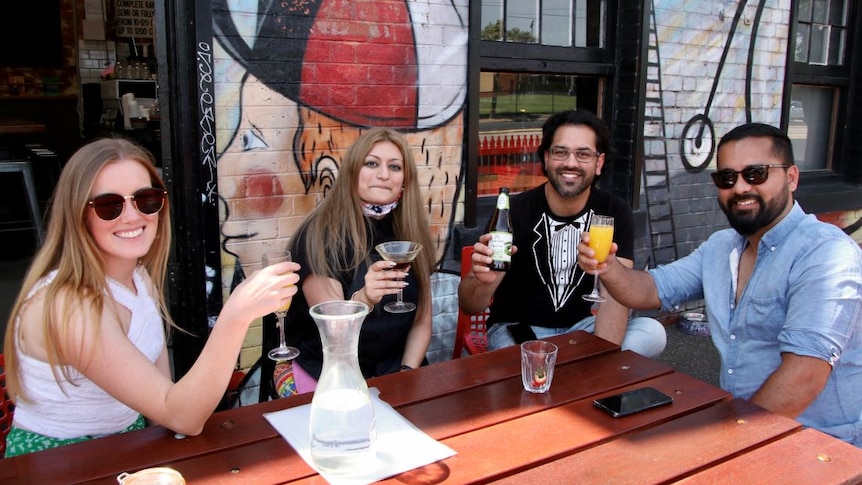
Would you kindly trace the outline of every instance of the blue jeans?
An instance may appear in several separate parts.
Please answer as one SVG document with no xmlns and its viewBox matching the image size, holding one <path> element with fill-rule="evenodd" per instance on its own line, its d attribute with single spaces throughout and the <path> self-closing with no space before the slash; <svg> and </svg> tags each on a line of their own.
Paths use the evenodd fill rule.
<svg viewBox="0 0 862 485">
<path fill-rule="evenodd" d="M 621 346 L 622 350 L 631 350 L 647 357 L 655 358 L 665 349 L 667 336 L 663 325 L 656 320 L 648 317 L 636 317 L 629 320 L 624 339 Z M 593 334 L 595 330 L 595 316 L 588 316 L 569 328 L 552 328 L 536 326 L 530 326 L 538 339 L 544 339 L 556 335 L 582 330 Z M 506 327 L 514 324 L 501 322 L 494 325 L 489 329 L 487 334 L 489 350 L 497 349 L 517 345 Z"/>
</svg>

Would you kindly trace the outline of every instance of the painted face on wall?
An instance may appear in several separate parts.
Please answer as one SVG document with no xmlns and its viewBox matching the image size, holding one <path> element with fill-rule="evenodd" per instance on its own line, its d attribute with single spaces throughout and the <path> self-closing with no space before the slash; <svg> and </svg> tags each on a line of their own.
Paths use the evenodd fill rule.
<svg viewBox="0 0 862 485">
<path fill-rule="evenodd" d="M 224 249 L 230 259 L 221 261 L 226 271 L 222 278 L 232 278 L 233 266 L 237 261 L 246 267 L 246 275 L 258 265 L 265 247 L 261 242 L 282 239 L 292 234 L 304 216 L 314 208 L 337 176 L 338 166 L 337 161 L 359 134 L 361 129 L 337 123 L 296 104 L 250 75 L 243 84 L 240 94 L 240 109 L 236 129 L 218 134 L 230 140 L 218 160 L 219 194 L 224 203 L 222 231 Z M 315 130 L 303 129 L 310 124 Z"/>
<path fill-rule="evenodd" d="M 345 124 L 289 100 L 252 76 L 248 76 L 236 96 L 236 124 L 234 128 L 226 127 L 219 130 L 219 139 L 228 141 L 218 160 L 218 177 L 219 195 L 223 202 L 222 227 L 222 281 L 235 281 L 238 277 L 236 264 L 242 265 L 244 274 L 248 274 L 259 266 L 263 251 L 276 240 L 289 237 L 307 215 L 325 195 L 337 177 L 340 160 L 364 128 Z M 445 125 L 421 132 L 402 132 L 412 150 L 417 167 L 420 187 L 427 201 L 432 233 L 442 246 L 454 206 L 449 185 L 454 184 L 461 169 L 461 151 L 463 140 L 463 123 L 460 116 Z"/>
<path fill-rule="evenodd" d="M 412 0 L 401 2 L 339 2 L 332 0 L 314 0 L 302 3 L 213 0 L 215 79 L 217 98 L 218 193 L 225 211 L 220 216 L 223 237 L 222 280 L 229 285 L 238 279 L 235 264 L 257 266 L 266 246 L 284 245 L 304 218 L 326 194 L 337 176 L 341 157 L 366 126 L 386 126 L 401 130 L 414 150 L 420 186 L 427 200 L 432 232 L 442 249 L 453 209 L 454 186 L 459 180 L 463 131 L 462 109 L 466 94 L 467 0 L 437 3 Z"/>
<path fill-rule="evenodd" d="M 792 207 L 791 192 L 796 189 L 798 182 L 798 167 L 794 165 L 787 168 L 775 167 L 766 169 L 767 179 L 760 184 L 750 183 L 740 174 L 736 174 L 734 186 L 726 189 L 718 188 L 718 201 L 731 226 L 744 237 L 768 230 Z M 772 153 L 772 140 L 764 137 L 752 137 L 726 143 L 718 152 L 717 163 L 717 171 L 728 170 L 741 171 L 753 165 L 782 165 L 784 161 Z"/>
<path fill-rule="evenodd" d="M 593 183 L 596 176 L 601 174 L 605 158 L 604 154 L 595 155 L 596 149 L 596 135 L 589 127 L 582 125 L 563 125 L 556 129 L 549 151 L 545 153 L 545 167 L 549 183 L 564 198 L 574 197 L 586 191 Z M 557 151 L 562 153 L 566 150 L 570 152 L 564 159 L 558 160 L 551 153 Z M 575 152 L 591 152 L 592 155 L 580 162 Z"/>
</svg>

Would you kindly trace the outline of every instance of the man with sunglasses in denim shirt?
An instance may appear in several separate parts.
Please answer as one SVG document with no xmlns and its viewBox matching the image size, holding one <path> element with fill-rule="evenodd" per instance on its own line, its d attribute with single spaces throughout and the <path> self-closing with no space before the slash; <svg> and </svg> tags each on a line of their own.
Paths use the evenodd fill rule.
<svg viewBox="0 0 862 485">
<path fill-rule="evenodd" d="M 718 201 L 732 228 L 716 232 L 691 254 L 678 261 L 646 272 L 633 270 L 617 263 L 613 254 L 598 269 L 606 290 L 622 303 L 637 309 L 660 308 L 671 311 L 685 301 L 704 298 L 714 342 L 721 356 L 721 387 L 735 395 L 862 448 L 862 252 L 856 242 L 836 227 L 806 214 L 791 196 L 799 181 L 799 169 L 794 163 L 791 141 L 783 131 L 765 124 L 749 123 L 729 131 L 718 144 L 717 171 L 712 177 L 718 189 Z M 591 270 L 597 263 L 586 242 L 578 246 L 580 267 Z"/>
</svg>

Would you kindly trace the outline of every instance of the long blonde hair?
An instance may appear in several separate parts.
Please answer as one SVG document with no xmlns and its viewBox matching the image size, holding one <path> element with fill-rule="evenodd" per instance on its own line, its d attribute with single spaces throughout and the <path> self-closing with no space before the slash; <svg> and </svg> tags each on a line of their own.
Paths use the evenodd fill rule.
<svg viewBox="0 0 862 485">
<path fill-rule="evenodd" d="M 56 269 L 58 275 L 45 289 L 42 329 L 45 336 L 47 356 L 58 381 L 57 367 L 61 368 L 64 377 L 70 381 L 70 369 L 64 364 L 68 351 L 65 347 L 65 337 L 68 333 L 68 322 L 73 312 L 83 310 L 85 314 L 99 316 L 104 309 L 107 283 L 102 254 L 85 225 L 86 211 L 96 177 L 105 166 L 120 160 L 134 160 L 147 169 L 153 187 L 165 187 L 155 167 L 152 155 L 143 148 L 127 140 L 119 138 L 104 138 L 89 143 L 74 153 L 62 171 L 50 203 L 50 214 L 45 241 L 36 254 L 25 276 L 7 323 L 4 347 L 8 389 L 11 395 L 26 399 L 20 382 L 16 323 L 28 301 L 28 296 L 40 280 Z M 160 212 L 156 239 L 140 263 L 151 276 L 153 287 L 152 295 L 164 320 L 170 325 L 174 325 L 168 314 L 164 296 L 164 286 L 171 241 L 170 207 L 167 201 Z M 94 332 L 100 332 L 100 320 L 95 317 L 91 323 Z"/>
<path fill-rule="evenodd" d="M 370 252 L 367 223 L 361 209 L 361 201 L 358 191 L 359 174 L 368 156 L 375 144 L 388 141 L 397 146 L 402 155 L 404 163 L 404 190 L 397 206 L 391 213 L 397 239 L 419 242 L 424 247 L 411 266 L 418 280 L 420 293 L 420 310 L 431 303 L 426 296 L 430 293 L 430 275 L 433 271 L 436 263 L 432 237 L 430 233 L 427 214 L 423 209 L 417 170 L 412 151 L 404 137 L 396 131 L 385 128 L 373 128 L 360 135 L 347 151 L 339 168 L 337 179 L 325 198 L 309 215 L 296 232 L 304 232 L 305 247 L 303 252 L 307 255 L 310 272 L 336 279 L 339 272 L 356 270 L 363 262 L 368 261 Z M 332 268 L 332 262 L 339 262 L 346 267 Z"/>
</svg>

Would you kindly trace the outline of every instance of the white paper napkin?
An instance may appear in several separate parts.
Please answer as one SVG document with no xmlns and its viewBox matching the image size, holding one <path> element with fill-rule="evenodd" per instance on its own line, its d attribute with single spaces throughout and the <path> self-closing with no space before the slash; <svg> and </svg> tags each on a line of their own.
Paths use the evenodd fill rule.
<svg viewBox="0 0 862 485">
<path fill-rule="evenodd" d="M 264 414 L 269 423 L 274 427 L 311 467 L 317 471 L 331 485 L 364 485 L 455 455 L 455 451 L 432 438 L 417 428 L 385 402 L 379 399 L 379 389 L 370 388 L 377 426 L 376 456 L 359 474 L 348 476 L 333 475 L 319 470 L 311 460 L 309 430 L 310 404 Z"/>
</svg>

